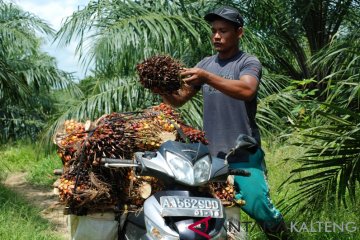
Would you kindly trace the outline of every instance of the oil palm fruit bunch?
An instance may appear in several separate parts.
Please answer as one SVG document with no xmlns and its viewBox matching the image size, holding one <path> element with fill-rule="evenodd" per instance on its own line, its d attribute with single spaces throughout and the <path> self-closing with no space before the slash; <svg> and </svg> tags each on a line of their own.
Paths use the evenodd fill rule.
<svg viewBox="0 0 360 240">
<path fill-rule="evenodd" d="M 163 142 L 176 139 L 178 135 L 175 128 L 180 128 L 195 142 L 205 141 L 204 133 L 182 123 L 179 113 L 170 106 L 163 103 L 135 113 L 113 113 L 104 115 L 95 121 L 91 128 L 85 127 L 80 123 L 73 120 L 65 122 L 61 134 L 57 134 L 58 155 L 63 159 L 64 171 L 59 189 L 60 201 L 77 209 L 82 208 L 92 209 L 103 206 L 109 206 L 113 203 L 118 202 L 140 207 L 148 194 L 161 189 L 162 184 L 156 178 L 144 178 L 134 177 L 129 168 L 117 169 L 111 169 L 105 168 L 100 165 L 101 158 L 132 159 L 135 152 L 140 151 L 150 151 L 158 149 Z"/>
<path fill-rule="evenodd" d="M 163 130 L 168 131 L 174 131 L 176 126 L 180 128 L 183 132 L 190 142 L 195 143 L 200 142 L 204 144 L 208 144 L 208 142 L 205 137 L 205 132 L 194 128 L 185 124 L 181 119 L 180 114 L 169 105 L 164 103 L 160 103 L 160 104 L 152 107 L 151 109 L 156 112 L 160 112 L 161 114 L 159 115 L 160 123 L 159 123 L 163 128 Z M 178 135 L 176 140 L 182 141 L 186 140 L 182 139 L 180 135 Z"/>
<path fill-rule="evenodd" d="M 68 206 L 71 206 L 73 213 L 76 213 L 79 209 L 83 208 L 92 209 L 102 209 L 111 206 L 116 203 L 117 199 L 113 193 L 113 189 L 106 179 L 98 173 L 82 169 L 78 172 L 77 170 L 67 172 L 62 175 L 60 179 L 60 183 L 58 187 L 59 191 L 59 195 L 60 201 Z"/>
<path fill-rule="evenodd" d="M 188 138 L 191 143 L 195 143 L 200 142 L 206 145 L 209 143 L 205 137 L 205 132 L 194 128 L 190 126 L 183 124 L 181 124 L 180 127 L 183 132 L 187 138 Z M 181 139 L 179 136 L 178 140 L 180 141 L 184 141 L 184 139 Z"/>
<path fill-rule="evenodd" d="M 160 103 L 159 105 L 154 106 L 149 109 L 152 111 L 157 112 L 158 115 L 159 113 L 168 119 L 171 120 L 178 122 L 181 122 L 180 114 L 173 108 L 169 105 L 164 103 Z"/>
<path fill-rule="evenodd" d="M 235 194 L 235 190 L 234 185 L 230 184 L 227 182 L 211 182 L 213 183 L 209 183 L 210 192 L 212 193 L 214 197 L 218 198 L 222 203 L 225 206 L 232 206 L 235 204 L 234 200 Z"/>
<path fill-rule="evenodd" d="M 181 68 L 182 68 L 182 64 L 178 61 L 169 56 L 165 55 L 158 55 L 151 57 L 136 65 L 136 69 L 139 76 L 140 83 L 145 87 L 157 93 L 167 93 L 171 94 L 181 88 L 182 83 L 181 78 L 179 73 Z"/>
<path fill-rule="evenodd" d="M 64 129 L 66 133 L 70 134 L 76 132 L 84 132 L 85 130 L 85 128 L 84 124 L 80 123 L 73 119 L 69 119 L 71 120 L 65 120 L 64 125 Z"/>
<path fill-rule="evenodd" d="M 92 165 L 96 166 L 100 164 L 101 158 L 131 158 L 134 151 L 134 140 L 131 136 L 133 135 L 132 130 L 127 131 L 126 120 L 119 118 L 113 121 L 104 121 L 99 124 L 93 131 L 86 140 L 85 145 L 84 152 L 87 160 L 86 162 L 88 166 Z"/>
<path fill-rule="evenodd" d="M 72 160 L 74 160 L 78 147 L 82 145 L 87 135 L 84 124 L 73 119 L 69 120 L 66 120 L 60 130 L 56 135 L 54 141 L 58 146 L 57 153 L 62 160 L 63 164 L 65 165 Z"/>
<path fill-rule="evenodd" d="M 59 195 L 60 201 L 64 203 L 68 203 L 71 201 L 75 201 L 79 203 L 81 202 L 81 198 L 79 197 L 74 198 L 74 193 L 80 193 L 84 191 L 85 190 L 89 189 L 89 188 L 88 182 L 85 175 L 81 176 L 78 181 L 78 184 L 76 184 L 76 177 L 75 175 L 63 174 L 60 179 L 60 183 L 58 187 L 59 191 Z M 76 186 L 76 192 L 75 189 L 75 184 Z"/>
<path fill-rule="evenodd" d="M 162 130 L 160 126 L 160 125 L 157 124 L 156 120 L 156 116 L 152 116 L 150 117 L 146 117 L 132 120 L 129 123 L 131 127 L 131 131 L 133 132 L 133 137 L 136 149 L 136 151 L 149 151 L 154 150 L 158 148 L 162 142 L 161 137 L 160 139 L 160 134 Z"/>
</svg>

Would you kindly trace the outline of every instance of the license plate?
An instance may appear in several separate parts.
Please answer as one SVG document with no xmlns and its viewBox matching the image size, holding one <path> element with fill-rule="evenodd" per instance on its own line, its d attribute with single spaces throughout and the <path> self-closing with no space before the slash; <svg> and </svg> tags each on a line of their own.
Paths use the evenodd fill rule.
<svg viewBox="0 0 360 240">
<path fill-rule="evenodd" d="M 210 216 L 213 218 L 223 218 L 223 207 L 220 200 L 212 198 L 193 197 L 173 196 L 160 196 L 160 202 L 162 209 L 162 213 L 161 211 L 162 216 L 179 216 L 202 217 L 206 217 Z"/>
</svg>

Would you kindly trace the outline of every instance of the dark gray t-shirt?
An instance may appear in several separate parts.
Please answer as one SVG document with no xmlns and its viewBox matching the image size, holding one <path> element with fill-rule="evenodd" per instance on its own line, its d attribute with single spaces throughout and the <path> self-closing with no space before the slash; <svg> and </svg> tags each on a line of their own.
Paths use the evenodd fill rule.
<svg viewBox="0 0 360 240">
<path fill-rule="evenodd" d="M 236 99 L 226 95 L 204 83 L 202 90 L 204 101 L 204 130 L 208 141 L 211 154 L 216 156 L 220 151 L 227 153 L 234 145 L 235 141 L 239 134 L 246 134 L 255 138 L 260 145 L 260 136 L 258 128 L 255 121 L 255 116 L 257 108 L 256 97 L 252 100 L 248 102 Z M 219 59 L 217 54 L 210 57 L 205 58 L 196 65 L 198 67 L 227 79 L 239 81 L 241 75 L 249 75 L 253 76 L 260 81 L 261 77 L 261 64 L 257 58 L 243 52 L 239 52 L 238 54 L 230 59 L 224 60 Z"/>
</svg>

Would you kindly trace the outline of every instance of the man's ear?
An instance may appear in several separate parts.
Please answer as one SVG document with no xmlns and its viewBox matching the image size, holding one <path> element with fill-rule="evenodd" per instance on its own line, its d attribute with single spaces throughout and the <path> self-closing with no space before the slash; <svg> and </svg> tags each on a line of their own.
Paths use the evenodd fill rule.
<svg viewBox="0 0 360 240">
<path fill-rule="evenodd" d="M 239 27 L 237 30 L 238 37 L 239 39 L 243 36 L 244 32 L 244 31 L 243 27 Z"/>
</svg>

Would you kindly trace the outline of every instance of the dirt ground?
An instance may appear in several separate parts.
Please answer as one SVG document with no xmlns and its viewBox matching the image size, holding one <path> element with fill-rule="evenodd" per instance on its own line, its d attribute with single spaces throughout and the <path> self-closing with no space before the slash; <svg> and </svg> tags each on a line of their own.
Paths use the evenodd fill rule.
<svg viewBox="0 0 360 240">
<path fill-rule="evenodd" d="M 4 182 L 4 185 L 23 196 L 27 199 L 29 203 L 34 205 L 40 209 L 42 209 L 40 213 L 42 217 L 50 221 L 54 226 L 56 232 L 65 239 L 69 239 L 69 235 L 67 230 L 66 217 L 63 213 L 63 205 L 59 204 L 58 200 L 58 196 L 51 190 L 47 191 L 43 189 L 32 187 L 26 180 L 26 173 L 13 173 L 8 176 Z"/>
</svg>

